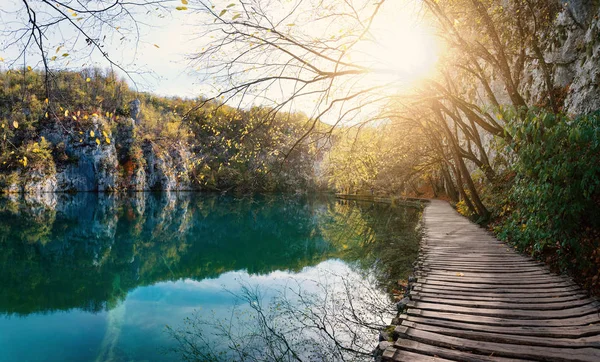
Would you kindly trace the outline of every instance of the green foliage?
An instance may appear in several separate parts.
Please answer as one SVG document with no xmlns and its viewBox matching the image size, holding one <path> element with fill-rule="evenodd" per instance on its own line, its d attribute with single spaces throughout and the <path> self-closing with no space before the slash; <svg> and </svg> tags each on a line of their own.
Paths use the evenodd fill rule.
<svg viewBox="0 0 600 362">
<path fill-rule="evenodd" d="M 54 173 L 54 165 L 62 166 L 69 161 L 68 148 L 74 145 L 92 147 L 113 144 L 117 149 L 121 181 L 119 188 L 128 188 L 136 172 L 148 166 L 145 158 L 150 151 L 172 161 L 174 169 L 165 171 L 177 175 L 178 179 L 191 179 L 193 188 L 216 190 L 235 189 L 242 192 L 285 190 L 303 190 L 314 187 L 313 159 L 316 151 L 310 137 L 299 143 L 295 143 L 307 130 L 309 120 L 302 114 L 279 113 L 271 109 L 257 107 L 249 110 L 238 110 L 217 102 L 206 102 L 202 99 L 187 99 L 158 97 L 151 94 L 140 94 L 130 89 L 125 81 L 118 78 L 114 72 L 95 69 L 84 69 L 81 73 L 59 71 L 52 74 L 52 88 L 47 96 L 42 74 L 33 70 L 21 71 L 10 70 L 0 74 L 0 174 L 7 174 L 16 170 L 36 167 L 43 171 L 42 162 L 52 167 L 45 169 Z M 40 135 L 49 130 L 63 138 L 57 145 L 44 144 L 39 153 L 33 152 L 35 145 L 41 146 Z M 130 118 L 130 102 L 135 99 L 140 101 L 140 112 L 134 125 Z"/>
<path fill-rule="evenodd" d="M 501 208 L 497 211 L 502 220 L 496 226 L 496 230 L 502 238 L 507 239 L 539 256 L 550 251 L 556 251 L 562 266 L 566 267 L 576 257 L 580 269 L 586 269 L 595 266 L 590 256 L 598 247 L 598 235 L 594 233 L 600 229 L 600 112 L 572 119 L 566 116 L 542 112 L 532 112 L 522 119 L 513 116 L 508 122 L 507 130 L 513 138 L 510 146 L 517 156 L 511 171 L 515 173 L 514 181 L 505 200 L 500 200 Z"/>
</svg>

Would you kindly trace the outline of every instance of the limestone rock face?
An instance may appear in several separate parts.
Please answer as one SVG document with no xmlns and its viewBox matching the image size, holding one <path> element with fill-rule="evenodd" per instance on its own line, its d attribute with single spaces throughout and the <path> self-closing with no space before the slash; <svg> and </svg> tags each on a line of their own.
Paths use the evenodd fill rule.
<svg viewBox="0 0 600 362">
<path fill-rule="evenodd" d="M 116 150 L 114 144 L 106 142 L 110 137 L 110 128 L 106 121 L 94 115 L 90 128 L 84 131 L 77 131 L 73 129 L 67 130 L 61 129 L 59 125 L 55 125 L 44 132 L 44 137 L 53 144 L 63 143 L 68 160 L 65 165 L 57 165 L 56 184 L 54 191 L 111 191 L 116 189 L 117 181 L 117 168 L 118 164 Z"/>
<path fill-rule="evenodd" d="M 141 102 L 137 99 L 135 99 L 129 103 L 130 111 L 130 116 L 136 124 L 139 124 L 139 120 L 138 118 L 140 111 Z"/>
<path fill-rule="evenodd" d="M 189 166 L 192 155 L 185 144 L 181 142 L 174 144 L 156 143 L 148 139 L 140 142 L 134 119 L 130 118 L 119 121 L 116 125 L 101 117 L 94 116 L 82 122 L 63 123 L 57 122 L 47 125 L 40 133 L 53 147 L 54 157 L 47 169 L 32 169 L 24 168 L 15 174 L 14 181 L 7 177 L 2 188 L 3 192 L 33 194 L 57 192 L 67 192 L 142 191 L 155 190 L 168 191 L 193 190 L 193 184 L 190 177 L 191 171 Z M 116 128 L 115 135 L 110 132 Z"/>
<path fill-rule="evenodd" d="M 545 35 L 546 50 L 544 55 L 547 63 L 553 64 L 553 87 L 564 93 L 563 110 L 572 115 L 584 114 L 600 109 L 600 7 L 592 2 L 580 0 L 570 0 L 565 3 L 563 9 L 555 20 L 551 33 Z M 546 87 L 541 69 L 537 66 L 533 69 L 526 70 L 525 86 L 533 104 L 542 101 Z"/>
<path fill-rule="evenodd" d="M 190 156 L 189 152 L 182 147 L 174 146 L 170 149 L 166 150 L 150 142 L 146 142 L 143 146 L 144 156 L 146 163 L 145 173 L 146 175 L 146 187 L 150 190 L 164 190 L 168 191 L 177 190 L 191 190 L 191 185 L 187 163 Z"/>
<path fill-rule="evenodd" d="M 23 188 L 23 192 L 28 193 L 43 193 L 54 192 L 57 187 L 57 180 L 55 174 L 48 175 L 39 170 L 35 170 L 30 172 L 24 177 Z"/>
</svg>

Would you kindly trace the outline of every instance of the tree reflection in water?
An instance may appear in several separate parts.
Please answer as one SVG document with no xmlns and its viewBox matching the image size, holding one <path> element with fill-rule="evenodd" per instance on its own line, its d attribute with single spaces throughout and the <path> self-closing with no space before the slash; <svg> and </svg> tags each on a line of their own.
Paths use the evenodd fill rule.
<svg viewBox="0 0 600 362">
<path fill-rule="evenodd" d="M 231 312 L 231 320 L 210 320 L 209 315 L 195 313 L 183 328 L 170 330 L 177 339 L 200 352 L 203 335 L 217 327 L 220 344 L 215 346 L 213 337 L 202 351 L 218 359 L 221 353 L 237 352 L 237 359 L 274 360 L 296 356 L 303 359 L 307 357 L 337 359 L 362 356 L 372 348 L 374 331 L 389 320 L 390 293 L 397 280 L 405 278 L 417 253 L 420 210 L 394 207 L 388 205 L 342 201 L 327 197 L 288 196 L 284 195 L 244 197 L 191 193 L 83 194 L 54 194 L 0 199 L 0 315 L 25 315 L 77 309 L 94 313 L 114 310 L 133 289 L 166 281 L 189 280 L 199 281 L 218 277 L 229 271 L 247 271 L 249 275 L 266 275 L 280 270 L 291 272 L 292 278 L 280 287 L 262 290 L 248 284 L 236 296 L 238 304 Z M 299 272 L 316 265 L 328 265 L 329 270 L 313 268 L 319 272 L 303 280 L 293 278 Z M 181 339 L 184 330 L 195 331 L 200 339 L 192 341 Z M 193 354 L 180 348 L 179 352 L 191 358 Z M 339 264 L 345 268 L 330 269 Z"/>
</svg>

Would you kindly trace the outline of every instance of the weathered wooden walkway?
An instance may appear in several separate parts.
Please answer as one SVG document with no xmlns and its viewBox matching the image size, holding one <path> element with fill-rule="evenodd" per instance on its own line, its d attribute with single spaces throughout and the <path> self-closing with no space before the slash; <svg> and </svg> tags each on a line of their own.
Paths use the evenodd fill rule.
<svg viewBox="0 0 600 362">
<path fill-rule="evenodd" d="M 385 350 L 383 359 L 387 361 L 509 361 L 600 361 L 600 303 L 593 299 L 567 278 L 553 274 L 544 266 L 515 252 L 484 230 L 461 216 L 446 202 L 434 201 L 424 211 L 425 234 L 416 272 L 417 280 L 410 294 L 410 301 L 396 328 L 397 341 Z"/>
</svg>

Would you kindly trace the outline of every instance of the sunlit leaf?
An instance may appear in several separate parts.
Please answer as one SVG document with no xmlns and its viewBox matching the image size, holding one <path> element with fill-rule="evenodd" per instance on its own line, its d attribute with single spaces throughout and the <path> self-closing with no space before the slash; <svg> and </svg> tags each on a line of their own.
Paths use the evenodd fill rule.
<svg viewBox="0 0 600 362">
<path fill-rule="evenodd" d="M 188 3 L 188 1 L 186 0 L 181 0 L 181 3 L 185 5 L 189 4 Z"/>
<path fill-rule="evenodd" d="M 65 110 L 64 115 L 66 117 L 68 117 L 69 113 L 69 111 L 67 110 Z"/>
<path fill-rule="evenodd" d="M 97 145 L 100 145 L 101 142 L 100 141 L 97 137 L 96 140 Z"/>
<path fill-rule="evenodd" d="M 30 71 L 32 70 L 32 67 L 31 66 L 27 66 L 27 70 Z"/>
<path fill-rule="evenodd" d="M 86 82 L 91 82 L 91 78 L 87 77 L 89 78 L 86 78 Z"/>
<path fill-rule="evenodd" d="M 107 137 L 105 140 L 106 143 L 109 144 L 111 143 L 110 139 Z"/>
<path fill-rule="evenodd" d="M 13 126 L 16 130 L 19 126 L 19 123 L 17 121 L 13 121 Z"/>
<path fill-rule="evenodd" d="M 90 137 L 93 137 L 91 138 L 95 137 L 95 132 L 94 131 L 90 131 Z"/>
</svg>

